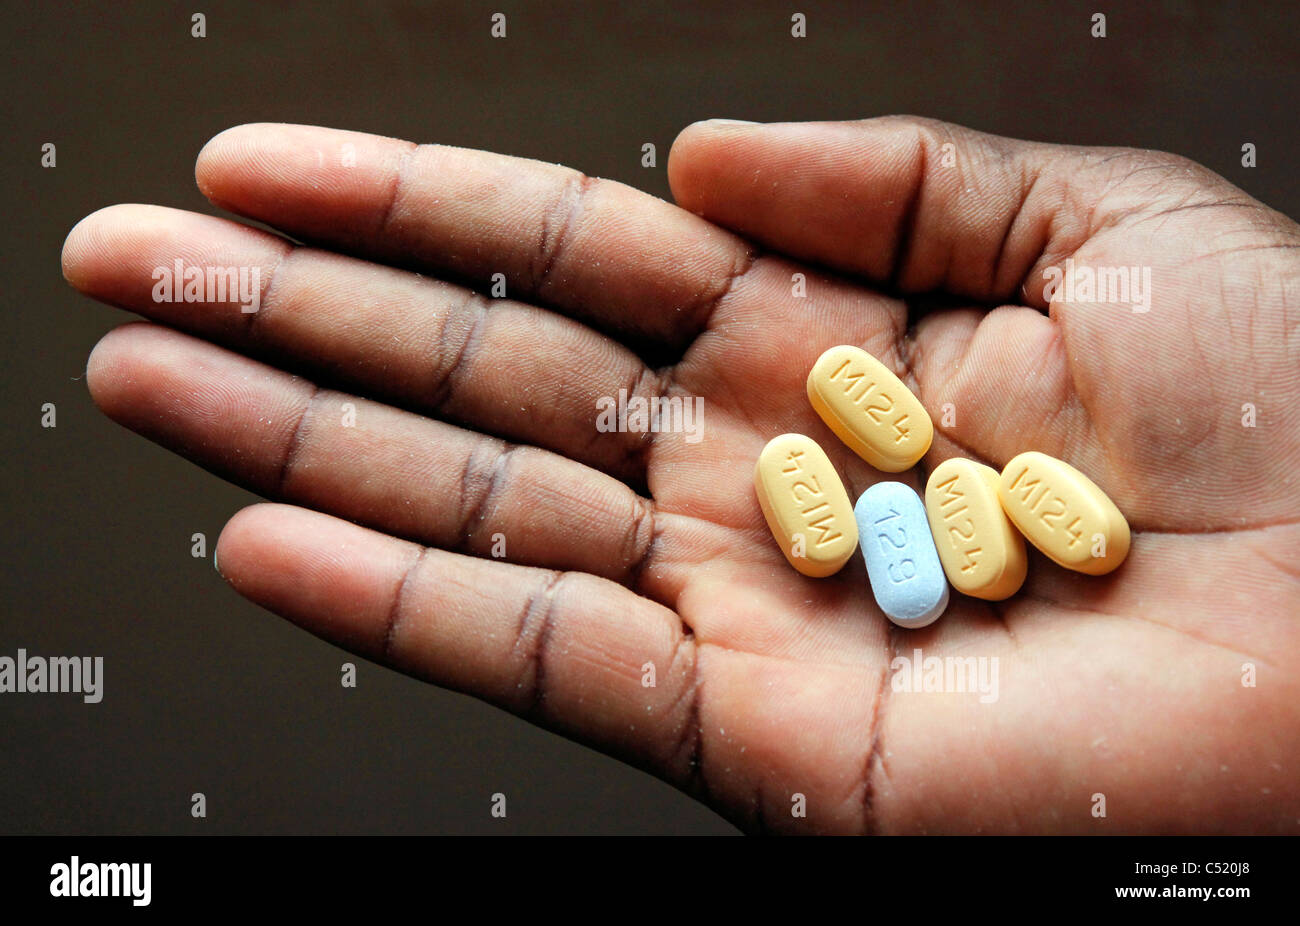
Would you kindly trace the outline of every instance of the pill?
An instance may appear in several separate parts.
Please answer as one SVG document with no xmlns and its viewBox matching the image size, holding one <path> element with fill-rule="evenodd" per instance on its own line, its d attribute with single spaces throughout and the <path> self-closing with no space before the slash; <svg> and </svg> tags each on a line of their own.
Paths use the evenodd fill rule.
<svg viewBox="0 0 1300 926">
<path fill-rule="evenodd" d="M 999 473 L 992 468 L 969 459 L 952 458 L 940 464 L 931 474 L 925 491 L 925 508 L 940 560 L 948 580 L 958 591 L 976 598 L 993 601 L 1003 600 L 1018 591 L 1026 576 L 1027 560 L 1023 538 L 1004 512 L 998 494 Z"/>
<path fill-rule="evenodd" d="M 949 601 L 949 587 L 934 543 L 921 499 L 913 489 L 899 482 L 881 482 L 866 490 L 854 507 L 864 557 L 874 597 L 881 609 L 892 622 L 905 628 L 919 628 L 930 624 L 942 614 Z"/>
<path fill-rule="evenodd" d="M 826 454 L 814 440 L 801 434 L 788 433 L 772 438 L 760 453 L 754 473 L 756 491 L 766 521 L 787 559 L 796 570 L 809 577 L 825 577 L 838 571 L 851 557 L 858 541 L 858 531 L 849 497 L 838 475 Z"/>
<path fill-rule="evenodd" d="M 826 350 L 814 365 L 807 378 L 807 394 L 814 409 L 839 438 L 872 466 L 886 472 L 900 472 L 913 466 L 929 449 L 933 436 L 933 425 L 924 407 L 896 375 L 868 353 L 852 345 L 840 345 Z"/>
<path fill-rule="evenodd" d="M 1130 545 L 1130 529 L 1121 512 L 1103 491 L 1085 475 L 1065 462 L 1042 453 L 1031 451 L 1017 455 L 1006 464 L 999 479 L 999 497 L 1006 513 L 1027 539 L 1052 560 L 1069 569 L 1093 575 L 1105 574 L 1117 568 L 1127 555 Z"/>
</svg>

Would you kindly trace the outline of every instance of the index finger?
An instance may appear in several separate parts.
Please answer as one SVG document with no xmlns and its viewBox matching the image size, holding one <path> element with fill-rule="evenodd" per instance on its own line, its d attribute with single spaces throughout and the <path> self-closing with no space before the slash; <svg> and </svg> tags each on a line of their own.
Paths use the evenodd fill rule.
<svg viewBox="0 0 1300 926">
<path fill-rule="evenodd" d="M 508 296 L 547 305 L 602 329 L 681 349 L 704 328 L 713 308 L 751 258 L 741 239 L 682 209 L 620 183 L 588 177 L 570 168 L 487 152 L 437 145 L 420 145 L 381 136 L 302 125 L 252 124 L 232 128 L 211 139 L 199 155 L 195 179 L 213 204 L 274 226 L 297 238 L 374 259 L 463 280 L 486 290 L 503 282 Z"/>
</svg>

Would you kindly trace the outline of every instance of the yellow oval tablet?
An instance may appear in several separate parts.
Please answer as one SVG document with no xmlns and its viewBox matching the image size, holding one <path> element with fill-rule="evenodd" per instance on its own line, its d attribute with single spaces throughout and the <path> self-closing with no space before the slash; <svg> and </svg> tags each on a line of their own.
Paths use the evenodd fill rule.
<svg viewBox="0 0 1300 926">
<path fill-rule="evenodd" d="M 837 436 L 867 462 L 884 472 L 900 472 L 913 466 L 929 449 L 933 436 L 933 425 L 924 407 L 896 375 L 868 353 L 852 345 L 839 345 L 823 353 L 810 372 L 807 381 L 807 394 L 815 410 Z"/>
<path fill-rule="evenodd" d="M 792 566 L 807 577 L 825 577 L 837 572 L 850 558 L 857 546 L 858 532 L 852 505 L 840 479 L 826 454 L 815 441 L 804 435 L 788 433 L 774 438 L 763 448 L 755 468 L 755 485 L 762 511 L 775 538 Z"/>
<path fill-rule="evenodd" d="M 1130 548 L 1130 529 L 1121 512 L 1103 491 L 1085 475 L 1065 462 L 1042 453 L 1033 451 L 1020 454 L 1007 463 L 999 479 L 999 497 L 1006 513 L 1025 536 L 1048 557 L 1066 568 L 1093 575 L 1109 573 L 1123 562 Z"/>
<path fill-rule="evenodd" d="M 931 474 L 925 492 L 926 512 L 942 565 L 951 585 L 964 594 L 990 601 L 1003 600 L 1018 591 L 1026 576 L 1027 560 L 1023 538 L 1005 514 L 998 496 L 999 473 L 992 468 L 968 459 L 952 458 L 939 465 Z"/>
</svg>

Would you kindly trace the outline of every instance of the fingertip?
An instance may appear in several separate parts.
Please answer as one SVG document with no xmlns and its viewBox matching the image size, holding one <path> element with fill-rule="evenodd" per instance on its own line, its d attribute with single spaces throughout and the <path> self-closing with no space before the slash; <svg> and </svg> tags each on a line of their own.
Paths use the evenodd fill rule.
<svg viewBox="0 0 1300 926">
<path fill-rule="evenodd" d="M 65 238 L 60 254 L 61 271 L 65 280 L 75 288 L 82 289 L 80 272 L 83 265 L 84 257 L 89 247 L 89 238 L 94 227 L 92 220 L 98 215 L 98 211 L 82 218 L 74 225 Z"/>
<path fill-rule="evenodd" d="M 66 281 L 76 289 L 83 290 L 88 288 L 96 256 L 104 251 L 105 225 L 124 208 L 129 208 L 130 204 L 114 204 L 99 208 L 80 219 L 67 234 L 61 252 L 61 271 Z"/>
<path fill-rule="evenodd" d="M 122 325 L 110 331 L 102 337 L 89 354 L 86 367 L 86 384 L 93 401 L 102 412 L 114 420 L 121 420 L 122 410 L 130 404 L 130 388 L 140 380 L 133 370 L 133 359 L 138 356 L 142 338 L 167 334 L 163 330 L 148 322 L 138 321 Z M 165 346 L 162 342 L 150 345 L 159 349 L 158 354 Z"/>
<path fill-rule="evenodd" d="M 389 184 L 413 146 L 380 136 L 293 123 L 250 123 L 229 128 L 210 139 L 195 159 L 195 182 L 202 193 L 214 206 L 309 235 L 336 232 L 339 222 L 353 220 L 357 210 L 375 211 L 375 190 Z"/>
<path fill-rule="evenodd" d="M 210 138 L 200 150 L 195 162 L 195 182 L 200 191 L 213 205 L 237 212 L 242 196 L 248 192 L 247 187 L 263 176 L 274 177 L 279 174 L 277 167 L 279 161 L 292 157 L 318 140 L 321 134 L 333 131 L 309 125 L 291 123 L 255 122 L 229 127 Z"/>
<path fill-rule="evenodd" d="M 122 342 L 121 327 L 107 333 L 98 341 L 89 354 L 86 367 L 86 382 L 88 390 L 97 407 L 111 418 L 110 403 L 113 392 L 112 385 L 117 380 L 122 358 Z"/>
<path fill-rule="evenodd" d="M 303 548 L 311 544 L 304 539 L 317 537 L 316 529 L 329 529 L 328 517 L 292 505 L 270 502 L 248 505 L 236 513 L 227 521 L 217 540 L 214 556 L 221 564 L 219 571 L 224 579 L 244 595 L 259 601 L 270 595 L 277 582 L 276 576 L 295 571 L 303 555 Z"/>
<path fill-rule="evenodd" d="M 87 215 L 75 224 L 66 237 L 61 252 L 61 270 L 66 281 L 79 291 L 112 300 L 117 294 L 115 288 L 109 285 L 122 274 L 124 249 L 128 244 L 133 254 L 160 236 L 166 237 L 168 220 L 177 215 L 186 215 L 182 211 L 156 205 L 136 203 L 119 203 L 103 207 Z"/>
<path fill-rule="evenodd" d="M 241 509 L 226 524 L 217 540 L 222 560 L 230 567 L 232 563 L 254 565 L 263 571 L 275 571 L 271 567 L 318 557 L 328 557 L 338 549 L 377 536 L 375 532 L 335 517 L 295 505 L 273 502 L 261 502 Z M 226 568 L 227 573 L 240 571 L 236 568 Z"/>
<path fill-rule="evenodd" d="M 708 163 L 708 155 L 719 134 L 718 128 L 713 124 L 719 120 L 706 120 L 693 123 L 681 130 L 670 147 L 667 163 L 667 175 L 671 192 L 679 206 L 697 212 L 695 191 L 698 187 L 697 178 L 700 166 Z"/>
<path fill-rule="evenodd" d="M 227 569 L 218 571 L 231 582 L 229 576 L 243 573 L 241 567 L 251 549 L 255 552 L 258 540 L 266 535 L 268 528 L 274 526 L 276 513 L 291 514 L 295 509 L 291 506 L 275 503 L 257 503 L 241 509 L 227 521 L 218 538 L 214 554 L 217 559 L 226 561 Z"/>
<path fill-rule="evenodd" d="M 215 569 L 225 582 L 243 594 L 249 572 L 248 563 L 258 555 L 259 539 L 266 534 L 265 526 L 274 513 L 261 510 L 291 507 L 274 503 L 257 503 L 244 508 L 237 512 L 228 520 L 218 536 L 213 555 Z"/>
<path fill-rule="evenodd" d="M 684 208 L 708 216 L 711 198 L 720 195 L 719 186 L 734 186 L 739 176 L 736 171 L 737 157 L 754 153 L 747 145 L 772 142 L 773 137 L 770 131 L 783 123 L 761 123 L 725 118 L 714 118 L 691 123 L 679 133 L 669 150 L 667 169 L 670 188 L 677 203 Z"/>
<path fill-rule="evenodd" d="M 228 521 L 218 538 L 215 552 L 223 576 L 239 594 L 318 635 L 360 652 L 376 654 L 382 650 L 394 588 L 410 565 L 417 547 L 325 514 L 285 504 L 261 503 L 242 509 Z"/>
<path fill-rule="evenodd" d="M 234 577 L 243 574 L 248 548 L 260 530 L 259 523 L 264 514 L 258 509 L 269 508 L 290 508 L 276 503 L 256 503 L 240 510 L 227 520 L 218 537 L 213 552 L 213 567 L 229 585 L 235 586 Z"/>
<path fill-rule="evenodd" d="M 197 155 L 195 165 L 195 179 L 198 189 L 209 201 L 219 205 L 223 179 L 229 167 L 242 161 L 256 141 L 258 135 L 275 126 L 275 123 L 248 123 L 227 128 L 208 140 Z"/>
</svg>

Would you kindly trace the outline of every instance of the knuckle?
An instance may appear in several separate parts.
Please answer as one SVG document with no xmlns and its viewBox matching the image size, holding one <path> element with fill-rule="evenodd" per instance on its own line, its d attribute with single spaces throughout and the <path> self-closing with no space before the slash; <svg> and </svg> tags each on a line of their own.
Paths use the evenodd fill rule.
<svg viewBox="0 0 1300 926">
<path fill-rule="evenodd" d="M 466 459 L 466 463 L 461 475 L 460 499 L 461 523 L 459 535 L 463 543 L 471 540 L 491 513 L 510 482 L 510 462 L 523 447 L 503 441 L 485 440 L 475 446 Z"/>
<path fill-rule="evenodd" d="M 516 688 L 524 702 L 521 706 L 525 713 L 539 716 L 544 708 L 547 691 L 547 663 L 558 598 L 562 596 L 566 584 L 574 574 L 568 572 L 554 571 L 542 582 L 534 586 L 528 595 L 519 618 L 514 650 L 523 658 L 523 664 Z"/>
<path fill-rule="evenodd" d="M 551 279 L 557 264 L 563 259 L 590 194 L 599 181 L 578 171 L 572 171 L 567 181 L 557 192 L 554 203 L 546 212 L 534 250 L 531 275 L 531 288 L 533 292 L 541 292 Z"/>
</svg>

